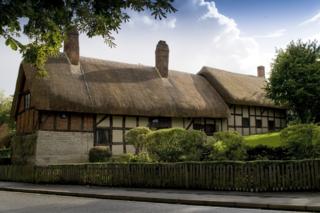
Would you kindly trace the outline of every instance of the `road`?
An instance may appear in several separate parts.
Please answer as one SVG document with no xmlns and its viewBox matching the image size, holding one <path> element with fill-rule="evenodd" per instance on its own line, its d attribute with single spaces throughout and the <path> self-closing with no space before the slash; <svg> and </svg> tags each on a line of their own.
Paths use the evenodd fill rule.
<svg viewBox="0 0 320 213">
<path fill-rule="evenodd" d="M 99 199 L 85 198 L 50 195 L 13 192 L 8 192 L 0 191 L 0 213 L 57 213 L 64 212 L 69 213 L 73 212 L 80 213 L 102 213 L 106 212 L 115 213 L 131 212 L 136 213 L 148 213 L 146 212 L 158 213 L 162 212 L 169 213 L 173 212 L 178 213 L 196 213 L 200 212 L 221 213 L 278 213 L 282 211 L 257 210 L 215 207 L 195 206 L 188 205 L 168 204 L 125 201 Z"/>
</svg>

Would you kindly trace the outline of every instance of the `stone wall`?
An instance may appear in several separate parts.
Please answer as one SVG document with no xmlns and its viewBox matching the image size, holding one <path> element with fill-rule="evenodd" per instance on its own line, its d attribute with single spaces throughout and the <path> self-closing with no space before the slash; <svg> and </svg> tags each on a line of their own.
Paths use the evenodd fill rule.
<svg viewBox="0 0 320 213">
<path fill-rule="evenodd" d="M 69 132 L 47 131 L 38 131 L 37 136 L 37 141 L 35 159 L 35 164 L 40 165 L 56 164 L 71 163 L 79 163 L 88 162 L 88 157 L 89 151 L 93 146 L 93 133 L 83 132 Z"/>
</svg>

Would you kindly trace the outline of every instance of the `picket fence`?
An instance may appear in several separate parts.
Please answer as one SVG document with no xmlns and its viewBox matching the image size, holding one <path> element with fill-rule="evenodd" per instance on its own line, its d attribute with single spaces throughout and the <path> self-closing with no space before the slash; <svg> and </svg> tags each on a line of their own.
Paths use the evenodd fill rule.
<svg viewBox="0 0 320 213">
<path fill-rule="evenodd" d="M 0 181 L 12 181 L 36 183 L 57 184 L 81 184 L 98 185 L 116 187 L 140 187 L 163 188 L 198 189 L 259 192 L 266 191 L 319 191 L 320 187 L 320 160 L 281 161 L 264 161 L 242 162 L 192 162 L 170 163 L 119 163 L 87 164 L 74 164 L 42 166 L 20 166 L 16 165 L 0 166 Z"/>
</svg>

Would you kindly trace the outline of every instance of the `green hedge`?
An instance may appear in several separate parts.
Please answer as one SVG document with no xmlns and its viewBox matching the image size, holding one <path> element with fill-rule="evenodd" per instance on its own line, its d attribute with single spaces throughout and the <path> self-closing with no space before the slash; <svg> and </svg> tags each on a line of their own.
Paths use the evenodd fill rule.
<svg viewBox="0 0 320 213">
<path fill-rule="evenodd" d="M 252 191 L 256 192 L 265 191 L 316 191 L 320 190 L 320 160 L 300 160 L 292 161 L 259 161 L 245 162 L 233 161 L 211 162 L 192 162 L 170 163 L 105 163 L 66 165 L 36 166 L 0 166 L 0 181 L 18 181 L 36 183 L 73 184 L 79 184 L 100 185 L 113 187 L 117 186 L 122 187 L 140 187 L 163 188 L 198 189 L 238 191 Z"/>
</svg>

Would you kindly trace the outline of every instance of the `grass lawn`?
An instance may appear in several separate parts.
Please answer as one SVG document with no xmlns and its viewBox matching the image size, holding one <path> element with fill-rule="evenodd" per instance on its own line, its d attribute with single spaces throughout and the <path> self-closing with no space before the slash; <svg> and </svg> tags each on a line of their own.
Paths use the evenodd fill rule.
<svg viewBox="0 0 320 213">
<path fill-rule="evenodd" d="M 246 136 L 244 137 L 245 141 L 246 144 L 250 146 L 264 145 L 272 147 L 277 147 L 281 145 L 280 138 L 280 132 L 272 132 L 274 133 L 269 133 L 261 134 Z"/>
</svg>

